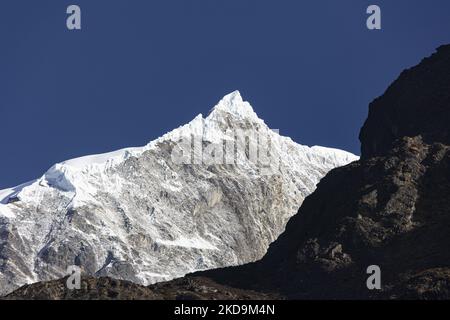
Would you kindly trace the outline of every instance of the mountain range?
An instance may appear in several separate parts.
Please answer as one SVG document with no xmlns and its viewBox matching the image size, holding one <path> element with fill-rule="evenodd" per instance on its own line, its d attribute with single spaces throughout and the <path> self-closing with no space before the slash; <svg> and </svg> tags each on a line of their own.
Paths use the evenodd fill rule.
<svg viewBox="0 0 450 320">
<path fill-rule="evenodd" d="M 243 265 L 192 273 L 181 278 L 144 287 L 125 281 L 84 276 L 81 290 L 67 290 L 64 279 L 24 286 L 6 298 L 16 299 L 200 299 L 450 299 L 450 139 L 450 44 L 438 48 L 432 56 L 424 59 L 416 66 L 404 71 L 385 93 L 370 104 L 368 117 L 361 130 L 361 159 L 330 171 L 319 183 L 316 190 L 304 200 L 297 214 L 292 217 L 280 237 L 270 245 L 268 251 L 261 260 Z M 367 285 L 370 274 L 368 270 L 374 266 L 379 270 L 381 288 L 374 288 Z"/>
<path fill-rule="evenodd" d="M 303 146 L 269 128 L 256 114 L 250 104 L 236 91 L 224 97 L 211 111 L 207 117 L 199 115 L 190 122 L 139 148 L 128 148 L 105 154 L 86 156 L 56 164 L 39 178 L 14 188 L 0 191 L 0 295 L 8 293 L 22 285 L 65 277 L 69 266 L 79 266 L 84 274 L 95 277 L 111 277 L 145 285 L 180 277 L 195 271 L 245 264 L 262 258 L 270 244 L 283 232 L 287 222 L 295 213 L 305 198 L 314 191 L 318 182 L 330 170 L 358 159 L 356 155 L 336 149 Z"/>
</svg>

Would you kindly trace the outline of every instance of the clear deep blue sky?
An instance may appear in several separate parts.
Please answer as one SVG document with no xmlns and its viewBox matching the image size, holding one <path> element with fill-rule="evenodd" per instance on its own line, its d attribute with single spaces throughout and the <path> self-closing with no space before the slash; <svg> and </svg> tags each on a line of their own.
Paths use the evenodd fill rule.
<svg viewBox="0 0 450 320">
<path fill-rule="evenodd" d="M 440 45 L 450 42 L 450 0 L 417 1 L 405 0 L 385 1 L 343 0 L 339 1 L 259 0 L 70 0 L 1 0 L 0 9 L 0 188 L 13 186 L 38 177 L 54 163 L 82 155 L 105 152 L 129 146 L 139 146 L 209 110 L 222 96 L 236 89 L 253 105 L 256 112 L 273 128 L 303 144 L 335 147 L 359 153 L 358 132 L 366 116 L 369 102 L 382 93 L 404 68 L 414 65 Z M 365 25 L 366 7 L 375 3 L 382 8 L 382 31 L 368 31 Z M 66 7 L 77 3 L 82 9 L 82 30 L 74 32 L 66 30 Z"/>
</svg>

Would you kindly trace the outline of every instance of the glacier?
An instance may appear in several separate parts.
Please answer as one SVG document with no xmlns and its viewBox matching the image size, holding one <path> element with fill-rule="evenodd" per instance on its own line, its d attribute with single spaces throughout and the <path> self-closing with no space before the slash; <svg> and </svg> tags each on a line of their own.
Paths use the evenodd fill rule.
<svg viewBox="0 0 450 320">
<path fill-rule="evenodd" d="M 250 104 L 243 100 L 239 92 L 235 91 L 227 95 L 212 109 L 207 117 L 200 114 L 190 122 L 141 147 L 123 149 L 109 153 L 81 157 L 56 164 L 37 179 L 16 187 L 0 191 L 0 296 L 28 283 L 51 280 L 65 276 L 67 268 L 72 265 L 80 266 L 85 273 L 97 276 L 109 276 L 146 285 L 179 277 L 194 271 L 242 264 L 258 260 L 265 254 L 268 247 L 283 231 L 289 218 L 295 214 L 306 196 L 313 192 L 321 178 L 330 170 L 357 160 L 357 156 L 341 150 L 316 146 L 310 147 L 302 145 L 273 131 L 257 115 Z M 248 139 L 265 135 L 276 167 L 268 171 L 261 170 L 262 164 L 249 158 L 250 149 L 232 147 L 234 163 L 194 161 L 203 157 L 197 150 L 215 150 L 213 155 L 221 154 L 226 143 L 232 141 L 239 130 L 254 133 Z M 191 146 L 200 141 L 199 147 L 188 151 L 189 162 L 174 162 L 174 151 L 183 139 Z"/>
</svg>

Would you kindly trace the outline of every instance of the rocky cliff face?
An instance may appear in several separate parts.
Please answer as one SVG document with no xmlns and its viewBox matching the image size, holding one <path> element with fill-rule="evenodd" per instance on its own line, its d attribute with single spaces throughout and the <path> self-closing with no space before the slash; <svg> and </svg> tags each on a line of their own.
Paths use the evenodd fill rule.
<svg viewBox="0 0 450 320">
<path fill-rule="evenodd" d="M 140 148 L 130 148 L 106 154 L 89 156 L 71 160 L 55 165 L 36 181 L 11 189 L 0 191 L 0 296 L 24 284 L 61 278 L 65 276 L 67 268 L 72 265 L 80 266 L 86 274 L 99 277 L 108 276 L 145 285 L 182 276 L 189 272 L 246 263 L 260 259 L 265 253 L 269 244 L 277 238 L 304 198 L 314 190 L 319 180 L 331 169 L 358 159 L 353 154 L 333 149 L 302 146 L 272 131 L 255 113 L 249 103 L 243 101 L 238 91 L 224 97 L 205 119 L 201 114 L 189 123 Z"/>
<path fill-rule="evenodd" d="M 260 266 L 263 274 L 268 268 L 275 269 L 274 273 L 270 272 L 270 286 L 280 286 L 285 295 L 294 298 L 400 298 L 404 297 L 425 298 L 449 298 L 450 282 L 448 276 L 450 257 L 448 247 L 450 243 L 450 201 L 448 197 L 450 189 L 450 147 L 439 143 L 428 145 L 419 137 L 405 137 L 396 142 L 395 146 L 387 155 L 352 164 L 333 171 L 320 183 L 317 191 L 305 201 L 298 215 L 289 222 L 286 231 L 272 247 Z M 371 265 L 380 266 L 382 278 L 382 290 L 368 290 L 366 285 L 367 269 Z M 420 288 L 413 282 L 425 282 Z"/>
<path fill-rule="evenodd" d="M 334 169 L 320 182 L 316 191 L 304 201 L 297 215 L 290 220 L 284 233 L 270 247 L 267 255 L 258 263 L 232 270 L 211 271 L 200 276 L 207 276 L 219 282 L 239 286 L 239 280 L 248 279 L 251 273 L 258 276 L 240 286 L 266 291 L 273 291 L 290 298 L 389 298 L 450 299 L 450 293 L 450 148 L 449 132 L 450 102 L 450 46 L 443 46 L 429 58 L 423 60 L 418 66 L 404 72 L 390 87 L 384 95 L 378 98 L 371 104 L 368 118 L 361 132 L 362 159 L 341 168 Z M 369 290 L 365 282 L 369 276 L 366 271 L 371 264 L 381 267 L 382 290 Z"/>
<path fill-rule="evenodd" d="M 391 151 L 395 142 L 406 136 L 410 137 L 421 136 L 424 142 L 428 144 L 439 143 L 450 145 L 450 114 L 448 110 L 450 102 L 449 84 L 450 80 L 450 67 L 449 58 L 450 45 L 439 47 L 437 54 L 425 59 L 418 65 L 402 72 L 399 78 L 387 90 L 384 95 L 374 100 L 369 107 L 369 116 L 360 133 L 360 139 L 362 143 L 362 158 L 368 158 L 386 154 Z"/>
<path fill-rule="evenodd" d="M 363 158 L 346 166 L 332 170 L 319 184 L 316 191 L 304 201 L 299 211 L 288 223 L 285 232 L 272 244 L 262 260 L 242 266 L 195 273 L 173 281 L 149 286 L 147 290 L 164 298 L 183 298 L 210 299 L 227 295 L 242 299 L 250 297 L 249 293 L 264 298 L 269 293 L 285 298 L 310 299 L 450 299 L 450 143 L 449 139 L 450 93 L 450 46 L 444 46 L 416 67 L 404 72 L 386 92 L 372 103 L 368 118 L 361 132 Z M 371 265 L 378 265 L 381 271 L 381 290 L 369 290 L 366 285 L 367 269 Z M 38 284 L 26 290 L 20 290 L 9 297 L 13 298 L 34 297 L 44 285 Z M 65 294 L 60 294 L 49 298 L 63 298 Z M 56 286 L 58 281 L 49 286 Z"/>
</svg>

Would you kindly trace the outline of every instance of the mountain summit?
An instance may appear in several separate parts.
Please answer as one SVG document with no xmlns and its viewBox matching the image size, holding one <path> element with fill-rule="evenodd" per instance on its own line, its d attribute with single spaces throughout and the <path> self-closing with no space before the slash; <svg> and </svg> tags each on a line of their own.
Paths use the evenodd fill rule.
<svg viewBox="0 0 450 320">
<path fill-rule="evenodd" d="M 159 283 L 149 287 L 149 291 L 171 299 L 184 296 L 206 299 L 228 297 L 243 300 L 259 291 L 259 298 L 265 298 L 269 294 L 292 299 L 450 299 L 450 141 L 449 137 L 450 97 L 450 45 L 446 45 L 414 67 L 404 71 L 385 93 L 370 104 L 369 115 L 361 131 L 362 156 L 360 160 L 332 170 L 322 179 L 313 193 L 305 199 L 296 215 L 289 220 L 285 231 L 270 247 L 266 255 L 258 262 L 241 266 L 195 273 L 168 283 Z M 374 284 L 374 270 L 378 270 L 379 287 L 369 286 Z M 242 289 L 252 290 L 242 294 Z"/>
<path fill-rule="evenodd" d="M 208 118 L 213 117 L 218 113 L 223 112 L 232 114 L 233 116 L 250 119 L 256 121 L 261 121 L 256 114 L 250 104 L 242 99 L 240 92 L 237 90 L 225 96 L 213 109 Z"/>
<path fill-rule="evenodd" d="M 242 264 L 260 259 L 265 253 L 270 243 L 278 237 L 305 197 L 313 191 L 321 178 L 331 169 L 359 159 L 354 155 L 340 150 L 300 145 L 272 131 L 256 114 L 236 90 L 222 99 L 205 119 L 201 114 L 188 123 L 141 147 L 124 149 L 109 153 L 82 157 L 55 164 L 40 178 L 17 187 L 0 191 L 0 295 L 25 284 L 65 277 L 68 266 L 80 266 L 86 274 L 129 280 L 144 285 L 183 276 L 187 272 Z"/>
</svg>

